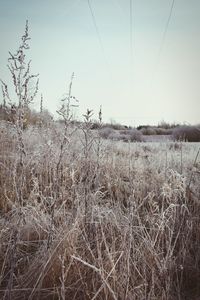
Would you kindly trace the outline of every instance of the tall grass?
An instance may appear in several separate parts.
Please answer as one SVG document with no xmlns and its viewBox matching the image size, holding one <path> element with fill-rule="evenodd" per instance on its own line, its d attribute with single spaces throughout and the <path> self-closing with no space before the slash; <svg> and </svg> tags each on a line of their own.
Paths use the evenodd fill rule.
<svg viewBox="0 0 200 300">
<path fill-rule="evenodd" d="M 17 164 L 19 154 L 16 150 L 17 138 L 12 130 L 1 124 L 0 169 L 0 199 L 1 209 L 0 226 L 1 234 L 0 287 L 1 297 L 13 299 L 191 299 L 199 294 L 200 257 L 199 246 L 200 238 L 199 201 L 200 197 L 199 180 L 200 165 L 198 159 L 193 163 L 197 148 L 188 144 L 183 147 L 183 171 L 181 175 L 181 151 L 172 147 L 173 143 L 168 145 L 162 144 L 162 148 L 144 144 L 119 144 L 121 143 L 103 140 L 97 157 L 96 142 L 85 153 L 84 134 L 79 128 L 71 138 L 70 145 L 63 153 L 58 173 L 57 164 L 60 155 L 63 127 L 53 123 L 51 128 L 32 127 L 22 132 L 26 154 L 24 160 L 22 202 L 18 201 L 16 185 Z M 194 175 L 188 188 L 192 171 Z"/>
</svg>

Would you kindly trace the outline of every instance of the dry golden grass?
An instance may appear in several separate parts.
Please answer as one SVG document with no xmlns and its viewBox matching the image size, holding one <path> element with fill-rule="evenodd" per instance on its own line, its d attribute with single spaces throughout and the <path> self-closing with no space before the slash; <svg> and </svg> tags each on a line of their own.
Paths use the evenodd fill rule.
<svg viewBox="0 0 200 300">
<path fill-rule="evenodd" d="M 68 141 L 61 147 L 63 136 L 62 126 L 52 123 L 49 128 L 37 127 L 29 128 L 23 132 L 24 153 L 22 166 L 20 162 L 20 154 L 15 129 L 1 122 L 0 165 L 0 294 L 1 299 L 116 299 L 126 300 L 159 299 L 167 300 L 184 299 L 198 299 L 200 295 L 199 285 L 200 275 L 200 188 L 199 184 L 200 170 L 199 158 L 195 159 L 199 145 L 166 143 L 158 144 L 136 143 L 128 144 L 120 142 L 103 141 L 88 130 L 84 135 L 79 129 L 71 136 L 70 132 L 74 129 L 68 128 Z"/>
</svg>

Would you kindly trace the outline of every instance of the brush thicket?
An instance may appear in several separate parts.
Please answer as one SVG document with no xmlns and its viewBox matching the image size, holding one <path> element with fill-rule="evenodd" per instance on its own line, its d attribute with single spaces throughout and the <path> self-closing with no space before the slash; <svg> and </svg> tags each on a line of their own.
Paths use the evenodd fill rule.
<svg viewBox="0 0 200 300">
<path fill-rule="evenodd" d="M 182 154 L 183 171 L 181 175 L 180 149 L 174 149 L 171 144 L 158 147 L 149 145 L 137 144 L 122 145 L 118 142 L 103 141 L 97 155 L 95 141 L 98 137 L 93 135 L 91 147 L 86 149 L 84 142 L 85 134 L 78 128 L 70 141 L 70 147 L 66 146 L 58 171 L 57 164 L 60 154 L 59 139 L 62 143 L 62 129 L 55 124 L 54 129 L 30 128 L 23 132 L 23 138 L 26 154 L 23 165 L 23 203 L 19 202 L 17 196 L 16 181 L 18 169 L 16 163 L 20 154 L 16 151 L 17 143 L 12 133 L 4 127 L 8 134 L 1 137 L 11 144 L 2 141 L 0 150 L 1 160 L 0 171 L 1 189 L 1 242 L 0 281 L 2 297 L 14 299 L 191 299 L 199 294 L 198 282 L 200 273 L 199 263 L 200 259 L 199 244 L 200 240 L 199 221 L 200 208 L 199 203 L 199 164 L 197 159 L 194 164 L 195 145 L 183 145 Z M 30 133 L 37 143 L 33 144 L 30 138 Z M 165 162 L 166 152 L 169 158 Z"/>
</svg>

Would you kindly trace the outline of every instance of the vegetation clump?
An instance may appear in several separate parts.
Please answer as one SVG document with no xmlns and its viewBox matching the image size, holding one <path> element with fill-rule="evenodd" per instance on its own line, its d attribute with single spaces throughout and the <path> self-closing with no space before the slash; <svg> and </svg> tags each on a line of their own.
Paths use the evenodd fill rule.
<svg viewBox="0 0 200 300">
<path fill-rule="evenodd" d="M 200 127 L 198 126 L 181 126 L 179 127 L 174 129 L 173 132 L 173 137 L 175 140 L 191 142 L 200 142 Z"/>
</svg>

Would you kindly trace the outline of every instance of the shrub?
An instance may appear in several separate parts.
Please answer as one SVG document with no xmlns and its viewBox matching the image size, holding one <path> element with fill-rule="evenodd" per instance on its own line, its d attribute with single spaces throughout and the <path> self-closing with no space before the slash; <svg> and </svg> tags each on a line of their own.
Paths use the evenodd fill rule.
<svg viewBox="0 0 200 300">
<path fill-rule="evenodd" d="M 171 128 L 169 124 L 168 124 L 169 125 L 168 127 L 167 124 L 165 129 L 164 125 L 163 125 L 156 127 L 158 126 L 149 126 L 151 125 L 147 126 L 146 125 L 144 126 L 138 126 L 137 129 L 142 132 L 143 135 L 171 135 L 173 131 L 173 125 L 171 125 Z"/>
<path fill-rule="evenodd" d="M 111 136 L 112 133 L 113 135 L 114 130 L 112 128 L 108 127 L 105 127 L 99 130 L 99 132 L 101 137 L 107 139 Z"/>
<path fill-rule="evenodd" d="M 122 136 L 121 138 L 119 131 L 113 130 L 111 134 L 109 135 L 109 139 L 116 141 L 122 140 Z"/>
<path fill-rule="evenodd" d="M 142 137 L 142 133 L 136 129 L 131 129 L 130 131 L 129 129 L 128 135 L 129 133 L 130 140 L 131 142 L 136 141 L 141 142 L 143 140 Z"/>
<path fill-rule="evenodd" d="M 156 131 L 155 128 L 151 127 L 144 127 L 139 131 L 144 135 L 156 135 Z"/>
<path fill-rule="evenodd" d="M 23 129 L 25 129 L 30 125 L 39 125 L 43 124 L 44 126 L 48 126 L 48 124 L 52 121 L 53 117 L 46 109 L 39 113 L 33 109 L 31 109 L 27 107 L 27 108 L 24 109 L 23 122 Z M 5 106 L 0 105 L 0 120 L 2 121 L 6 121 L 15 124 L 17 119 L 18 110 L 20 109 L 14 105 L 10 106 L 12 107 L 7 106 L 3 107 Z"/>
<path fill-rule="evenodd" d="M 172 129 L 168 129 L 157 127 L 159 128 L 155 128 L 156 135 L 171 135 L 173 131 Z"/>
<path fill-rule="evenodd" d="M 137 141 L 140 142 L 143 140 L 142 137 L 142 133 L 136 129 L 129 129 L 124 130 L 121 130 L 120 133 L 119 138 L 117 139 L 122 140 L 126 142 L 130 141 L 131 142 Z"/>
<path fill-rule="evenodd" d="M 100 135 L 102 138 L 116 140 L 121 140 L 125 142 L 129 142 L 128 141 L 132 142 L 136 141 L 140 142 L 143 140 L 142 137 L 142 133 L 136 129 L 132 129 L 120 130 L 114 130 L 110 128 L 106 127 L 100 130 Z"/>
<path fill-rule="evenodd" d="M 200 128 L 195 126 L 182 126 L 175 128 L 173 131 L 173 136 L 174 140 L 178 140 L 192 142 L 200 142 Z"/>
</svg>

